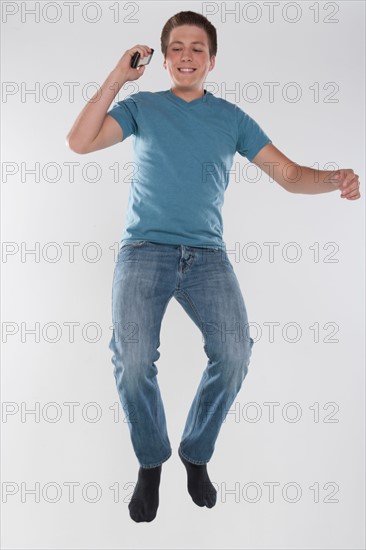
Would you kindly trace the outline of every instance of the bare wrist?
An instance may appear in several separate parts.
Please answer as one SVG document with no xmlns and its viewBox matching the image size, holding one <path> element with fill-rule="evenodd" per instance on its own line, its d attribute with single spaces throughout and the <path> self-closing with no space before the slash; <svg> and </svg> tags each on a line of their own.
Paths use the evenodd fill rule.
<svg viewBox="0 0 366 550">
<path fill-rule="evenodd" d="M 120 85 L 121 88 L 128 80 L 127 75 L 127 74 L 123 72 L 122 72 L 116 68 L 114 68 L 111 72 L 109 76 L 110 79 Z"/>
</svg>

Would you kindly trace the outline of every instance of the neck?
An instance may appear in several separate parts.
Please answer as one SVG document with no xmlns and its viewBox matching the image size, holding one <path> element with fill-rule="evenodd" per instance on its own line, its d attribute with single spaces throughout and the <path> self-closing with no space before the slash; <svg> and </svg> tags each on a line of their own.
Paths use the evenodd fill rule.
<svg viewBox="0 0 366 550">
<path fill-rule="evenodd" d="M 195 99 L 197 99 L 204 96 L 206 92 L 207 91 L 203 88 L 196 90 L 187 90 L 176 87 L 175 88 L 171 87 L 170 90 L 173 94 L 179 97 L 180 97 L 186 101 L 191 101 Z"/>
</svg>

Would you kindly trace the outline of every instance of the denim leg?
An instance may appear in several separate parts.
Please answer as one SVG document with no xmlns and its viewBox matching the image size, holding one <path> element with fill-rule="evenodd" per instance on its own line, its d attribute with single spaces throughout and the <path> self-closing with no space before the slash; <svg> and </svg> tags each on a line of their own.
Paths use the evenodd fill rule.
<svg viewBox="0 0 366 550">
<path fill-rule="evenodd" d="M 189 461 L 196 464 L 204 464 L 209 461 L 214 451 L 215 443 L 223 421 L 241 387 L 247 373 L 254 341 L 250 336 L 246 308 L 237 277 L 225 251 L 220 251 L 216 254 L 200 252 L 195 249 L 190 264 L 182 278 L 180 288 L 175 292 L 175 297 L 202 332 L 205 352 L 208 358 L 208 362 L 190 408 L 180 444 L 181 454 Z"/>
<path fill-rule="evenodd" d="M 121 248 L 115 268 L 113 280 L 112 304 L 113 333 L 109 346 L 113 353 L 114 375 L 121 403 L 127 416 L 127 421 L 134 450 L 141 467 L 148 468 L 156 467 L 168 459 L 172 452 L 168 435 L 164 408 L 157 380 L 158 370 L 155 363 L 161 355 L 157 349 L 161 343 L 159 338 L 162 319 L 169 301 L 173 293 L 175 278 L 166 271 L 162 273 L 158 255 L 144 248 L 144 242 L 125 246 Z"/>
</svg>

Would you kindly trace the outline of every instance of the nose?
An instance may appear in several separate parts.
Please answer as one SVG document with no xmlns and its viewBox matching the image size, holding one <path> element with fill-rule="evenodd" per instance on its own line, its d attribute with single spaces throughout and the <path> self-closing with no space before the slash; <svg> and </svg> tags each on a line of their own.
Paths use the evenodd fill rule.
<svg viewBox="0 0 366 550">
<path fill-rule="evenodd" d="M 191 53 L 190 55 L 189 51 L 186 51 L 182 52 L 182 54 L 181 59 L 184 60 L 191 60 L 192 58 Z"/>
</svg>

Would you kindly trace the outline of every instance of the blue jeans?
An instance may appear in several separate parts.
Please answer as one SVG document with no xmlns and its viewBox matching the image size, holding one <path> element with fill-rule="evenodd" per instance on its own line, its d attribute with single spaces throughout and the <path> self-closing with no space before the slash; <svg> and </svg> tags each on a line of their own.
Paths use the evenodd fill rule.
<svg viewBox="0 0 366 550">
<path fill-rule="evenodd" d="M 124 245 L 120 248 L 113 276 L 112 303 L 113 334 L 108 348 L 113 352 L 114 375 L 121 403 L 126 414 L 133 448 L 141 468 L 153 468 L 168 460 L 172 452 L 167 430 L 164 408 L 157 380 L 158 370 L 155 363 L 159 358 L 160 332 L 162 320 L 170 299 L 174 296 L 203 334 L 204 348 L 208 361 L 189 411 L 179 448 L 183 457 L 195 464 L 206 464 L 211 458 L 219 431 L 228 411 L 240 389 L 247 372 L 254 341 L 250 336 L 246 308 L 237 278 L 224 248 L 208 248 L 155 243 L 148 241 L 138 241 Z"/>
</svg>

